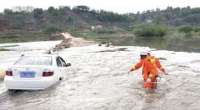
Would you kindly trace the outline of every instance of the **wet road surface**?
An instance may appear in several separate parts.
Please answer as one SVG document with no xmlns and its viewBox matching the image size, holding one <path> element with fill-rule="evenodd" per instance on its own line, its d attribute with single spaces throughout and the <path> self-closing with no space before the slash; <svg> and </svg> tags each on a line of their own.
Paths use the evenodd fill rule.
<svg viewBox="0 0 200 110">
<path fill-rule="evenodd" d="M 160 61 L 170 75 L 163 75 L 161 72 L 158 81 L 158 87 L 154 90 L 147 90 L 142 87 L 143 79 L 141 73 L 141 69 L 132 72 L 128 75 L 127 73 L 133 65 L 139 61 L 139 51 L 144 47 L 116 47 L 112 48 L 108 47 L 100 47 L 93 45 L 94 46 L 79 47 L 75 47 L 63 50 L 58 54 L 63 57 L 66 62 L 70 62 L 72 66 L 68 68 L 68 71 L 65 75 L 64 79 L 58 83 L 45 90 L 39 91 L 7 91 L 4 86 L 2 80 L 0 83 L 0 110 L 76 110 L 146 110 L 189 110 L 187 109 L 196 110 L 200 109 L 200 86 L 199 77 L 200 79 L 199 68 L 200 60 L 199 53 L 195 53 L 177 52 L 160 50 L 158 51 L 152 51 L 152 55 L 154 55 L 161 60 Z M 29 52 L 38 51 L 39 50 L 33 50 Z M 13 61 L 18 58 L 13 57 Z M 126 49 L 119 49 L 124 48 Z"/>
</svg>

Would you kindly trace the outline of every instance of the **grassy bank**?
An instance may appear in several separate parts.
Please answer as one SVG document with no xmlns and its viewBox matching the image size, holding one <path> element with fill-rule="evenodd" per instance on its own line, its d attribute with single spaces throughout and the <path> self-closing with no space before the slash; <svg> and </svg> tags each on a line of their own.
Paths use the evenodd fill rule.
<svg viewBox="0 0 200 110">
<path fill-rule="evenodd" d="M 0 47 L 0 51 L 11 51 L 9 49 L 1 48 Z"/>
<path fill-rule="evenodd" d="M 64 39 L 62 35 L 61 34 L 57 34 L 47 35 L 43 33 L 39 32 L 29 33 L 25 33 L 17 32 L 19 33 L 15 32 L 14 33 L 10 32 L 12 33 L 6 32 L 8 33 L 4 33 L 4 35 L 0 35 L 0 43 L 11 43 L 26 42 L 41 41 L 47 41 L 56 40 L 60 40 Z"/>
</svg>

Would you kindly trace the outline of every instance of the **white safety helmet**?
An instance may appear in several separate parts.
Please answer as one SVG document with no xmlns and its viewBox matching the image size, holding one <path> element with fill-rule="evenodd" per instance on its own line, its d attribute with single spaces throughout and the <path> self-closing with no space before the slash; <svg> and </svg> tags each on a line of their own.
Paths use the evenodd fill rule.
<svg viewBox="0 0 200 110">
<path fill-rule="evenodd" d="M 141 50 L 140 55 L 147 55 L 148 54 L 147 51 L 142 51 Z"/>
<path fill-rule="evenodd" d="M 150 54 L 151 52 L 151 50 L 149 49 L 147 49 L 147 53 Z"/>
</svg>

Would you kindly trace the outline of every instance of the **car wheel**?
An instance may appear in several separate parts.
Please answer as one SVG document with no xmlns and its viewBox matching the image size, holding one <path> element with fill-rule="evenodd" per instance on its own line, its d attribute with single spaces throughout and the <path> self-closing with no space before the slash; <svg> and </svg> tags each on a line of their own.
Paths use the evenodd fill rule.
<svg viewBox="0 0 200 110">
<path fill-rule="evenodd" d="M 7 89 L 8 92 L 13 92 L 15 90 L 11 89 Z"/>
</svg>

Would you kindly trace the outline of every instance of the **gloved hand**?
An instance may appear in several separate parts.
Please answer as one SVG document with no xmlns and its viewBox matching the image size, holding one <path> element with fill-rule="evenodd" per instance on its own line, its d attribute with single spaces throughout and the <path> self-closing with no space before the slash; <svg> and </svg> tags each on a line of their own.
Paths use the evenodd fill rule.
<svg viewBox="0 0 200 110">
<path fill-rule="evenodd" d="M 165 73 L 165 69 L 163 68 L 160 70 Z"/>
<path fill-rule="evenodd" d="M 149 78 L 145 81 L 147 82 L 151 82 L 151 79 Z"/>
</svg>

